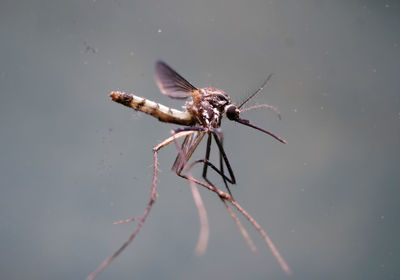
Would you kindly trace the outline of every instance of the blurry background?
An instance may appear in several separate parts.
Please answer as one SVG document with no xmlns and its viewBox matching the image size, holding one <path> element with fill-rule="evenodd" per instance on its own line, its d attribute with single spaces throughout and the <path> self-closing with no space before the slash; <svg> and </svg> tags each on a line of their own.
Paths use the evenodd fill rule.
<svg viewBox="0 0 400 280">
<path fill-rule="evenodd" d="M 274 241 L 294 272 L 292 278 L 287 278 L 255 230 L 244 221 L 258 248 L 258 255 L 250 251 L 226 210 L 214 194 L 201 190 L 209 215 L 211 231 L 209 248 L 205 256 L 198 258 L 194 253 L 199 227 L 198 217 L 187 182 L 169 171 L 177 152 L 173 145 L 160 151 L 159 197 L 142 231 L 130 247 L 100 275 L 98 279 L 400 279 L 399 205 L 400 163 L 400 7 L 398 1 L 237 1 L 217 0 L 195 1 L 131 1 L 125 0 L 103 1 L 1 1 L 0 6 L 0 179 L 0 279 L 83 279 L 129 236 L 135 224 L 113 225 L 114 221 L 141 215 L 148 201 L 152 177 L 152 147 L 168 136 L 175 125 L 166 124 L 110 101 L 108 95 L 111 90 L 124 90 L 179 109 L 184 103 L 161 95 L 154 81 L 154 62 L 162 58 L 197 87 L 213 86 L 223 89 L 238 103 L 259 87 L 269 73 L 275 73 L 269 85 L 249 105 L 268 103 L 277 106 L 282 114 L 281 122 L 271 111 L 259 110 L 243 113 L 244 117 L 286 139 L 288 144 L 284 145 L 258 131 L 224 120 L 225 146 L 239 184 L 231 188 L 237 200 L 257 219 Z M 194 158 L 202 158 L 205 149 L 202 145 Z M 221 186 L 221 182 L 214 176 L 214 181 Z M 194 174 L 201 176 L 200 168 Z"/>
</svg>

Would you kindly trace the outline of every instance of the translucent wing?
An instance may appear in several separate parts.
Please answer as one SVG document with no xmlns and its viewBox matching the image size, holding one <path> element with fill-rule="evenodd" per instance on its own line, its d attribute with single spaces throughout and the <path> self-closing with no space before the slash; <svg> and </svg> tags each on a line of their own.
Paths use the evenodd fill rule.
<svg viewBox="0 0 400 280">
<path fill-rule="evenodd" d="M 156 81 L 159 88 L 162 93 L 169 96 L 173 98 L 186 98 L 190 96 L 194 90 L 198 90 L 192 85 L 165 63 L 161 61 L 158 61 L 155 66 L 156 74 Z"/>
</svg>

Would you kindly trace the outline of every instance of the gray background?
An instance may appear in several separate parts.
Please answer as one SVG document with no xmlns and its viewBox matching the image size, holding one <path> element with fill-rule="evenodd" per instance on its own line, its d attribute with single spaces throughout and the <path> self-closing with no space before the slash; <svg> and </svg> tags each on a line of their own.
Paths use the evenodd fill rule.
<svg viewBox="0 0 400 280">
<path fill-rule="evenodd" d="M 239 183 L 232 188 L 237 200 L 255 217 L 270 235 L 292 268 L 295 275 L 289 278 L 285 276 L 258 234 L 245 222 L 258 247 L 258 255 L 251 252 L 223 206 L 215 195 L 202 190 L 209 215 L 211 230 L 210 246 L 205 256 L 198 258 L 194 253 L 199 227 L 198 217 L 187 183 L 169 170 L 177 150 L 172 146 L 160 152 L 159 196 L 152 213 L 137 239 L 98 279 L 106 279 L 400 279 L 399 210 L 400 78 L 400 7 L 397 1 L 244 1 L 213 0 L 199 1 L 99 1 L 4 1 L 0 2 L 0 179 L 0 279 L 83 279 L 127 238 L 134 225 L 112 225 L 113 221 L 141 214 L 147 202 L 151 185 L 152 147 L 168 135 L 174 125 L 161 123 L 150 116 L 135 112 L 109 100 L 108 92 L 120 89 L 178 108 L 184 104 L 160 94 L 154 82 L 154 62 L 162 58 L 196 86 L 213 86 L 223 89 L 238 103 L 258 87 L 269 73 L 276 73 L 268 86 L 251 104 L 268 103 L 278 106 L 283 116 L 281 122 L 268 110 L 246 112 L 245 117 L 287 139 L 286 146 L 255 130 L 224 120 L 225 146 Z M 195 157 L 200 158 L 205 149 L 203 145 Z"/>
</svg>

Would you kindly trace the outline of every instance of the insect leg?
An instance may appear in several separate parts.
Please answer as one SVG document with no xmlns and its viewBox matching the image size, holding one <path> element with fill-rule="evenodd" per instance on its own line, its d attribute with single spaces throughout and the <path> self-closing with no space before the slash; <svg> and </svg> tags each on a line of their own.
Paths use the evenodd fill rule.
<svg viewBox="0 0 400 280">
<path fill-rule="evenodd" d="M 154 160 L 153 169 L 153 179 L 150 198 L 146 208 L 143 214 L 140 218 L 138 223 L 136 227 L 132 233 L 127 240 L 123 243 L 121 247 L 105 260 L 87 277 L 87 280 L 92 280 L 113 261 L 117 256 L 121 254 L 128 245 L 132 242 L 135 237 L 139 232 L 143 226 L 144 223 L 149 214 L 152 207 L 156 199 L 157 189 L 157 172 L 158 160 L 157 153 L 159 150 L 177 139 L 190 135 L 190 134 L 194 132 L 187 131 L 183 131 L 178 133 L 173 136 L 166 139 L 162 142 L 153 148 L 153 162 Z"/>
<path fill-rule="evenodd" d="M 196 184 L 192 179 L 191 171 L 187 164 L 187 161 L 191 156 L 204 136 L 206 132 L 201 132 L 193 138 L 193 134 L 197 133 L 197 130 L 192 131 L 187 128 L 177 133 L 186 133 L 191 131 L 192 134 L 186 136 L 181 149 L 176 141 L 175 134 L 171 137 L 173 138 L 178 151 L 179 152 L 172 169 L 176 172 L 177 175 L 181 176 L 181 173 L 184 169 L 188 176 L 189 177 L 184 178 L 188 180 L 192 193 L 193 198 L 198 211 L 201 226 L 200 228 L 200 232 L 197 244 L 195 251 L 197 255 L 203 255 L 205 252 L 208 244 L 209 234 L 209 228 L 207 214 L 205 207 Z"/>
<path fill-rule="evenodd" d="M 220 157 L 222 158 L 220 161 L 222 162 L 222 159 L 224 160 L 223 161 L 225 164 L 227 168 L 231 179 L 229 180 L 228 181 L 233 184 L 236 184 L 236 180 L 232 169 L 227 156 L 224 150 L 222 142 L 223 141 L 222 138 L 218 138 L 218 135 L 214 134 L 214 138 L 216 142 L 220 152 Z"/>
<path fill-rule="evenodd" d="M 227 182 L 228 181 L 233 184 L 236 183 L 231 180 L 229 180 L 226 176 L 222 176 L 223 180 L 224 183 L 226 188 L 232 197 L 232 199 L 234 199 Z M 224 166 L 223 157 L 221 151 L 219 152 L 220 170 L 223 175 L 224 173 Z M 223 138 L 221 138 L 221 146 L 223 146 Z M 234 181 L 234 176 L 233 179 Z M 232 176 L 231 177 L 232 179 Z"/>
<path fill-rule="evenodd" d="M 226 176 L 224 172 L 221 151 L 220 154 L 220 169 L 219 169 L 212 163 L 209 160 L 210 153 L 212 140 L 212 136 L 211 132 L 209 132 L 207 142 L 205 159 L 196 160 L 191 166 L 192 168 L 194 164 L 199 163 L 203 163 L 203 171 L 202 176 L 207 183 L 211 185 L 213 185 L 213 184 L 207 177 L 207 171 L 209 166 L 221 176 L 226 187 L 231 197 L 233 197 L 227 182 L 235 184 L 234 183 L 234 181 Z"/>
<path fill-rule="evenodd" d="M 203 177 L 207 183 L 198 180 L 193 178 L 190 173 L 191 168 L 195 165 L 199 163 L 204 163 L 204 171 L 209 166 L 224 178 L 224 182 L 228 181 L 231 182 L 231 179 L 227 178 L 225 174 L 221 171 L 209 161 L 209 156 L 212 137 L 209 132 L 208 137 L 207 144 L 206 159 L 197 160 L 190 164 L 190 166 L 187 166 L 187 162 L 184 162 L 186 172 L 189 174 L 185 175 L 180 172 L 176 174 L 188 180 L 191 184 L 196 183 L 213 191 L 218 194 L 222 202 L 226 208 L 242 234 L 248 245 L 253 252 L 256 252 L 256 248 L 253 242 L 248 233 L 239 220 L 226 201 L 233 201 L 233 198 L 231 194 L 227 194 L 222 192 L 213 185 L 207 178 L 205 172 L 203 172 Z M 179 153 L 183 159 L 187 158 L 183 155 L 183 150 L 177 143 L 176 146 Z M 222 165 L 222 159 L 220 159 L 221 163 Z"/>
<path fill-rule="evenodd" d="M 206 149 L 206 153 L 205 158 L 204 160 L 199 160 L 196 162 L 203 162 L 203 171 L 202 176 L 205 180 L 205 181 L 211 185 L 213 185 L 212 184 L 207 177 L 207 170 L 209 165 L 213 166 L 212 165 L 209 161 L 209 158 L 211 149 L 212 137 L 210 131 L 208 134 Z M 220 170 L 216 171 L 219 172 L 219 171 Z M 222 174 L 221 176 L 223 176 Z"/>
<path fill-rule="evenodd" d="M 288 266 L 286 262 L 280 254 L 275 245 L 270 238 L 254 218 L 249 214 L 235 201 L 231 195 L 220 190 L 212 185 L 193 178 L 190 174 L 186 175 L 181 173 L 182 172 L 177 172 L 177 175 L 190 181 L 200 185 L 216 193 L 220 197 L 223 202 L 228 201 L 248 220 L 263 238 L 265 242 L 280 265 L 283 271 L 288 275 L 292 274 L 290 267 Z M 221 139 L 217 138 L 218 134 L 214 134 L 214 138 L 216 142 L 220 152 L 222 158 L 228 169 L 228 171 L 233 182 L 236 182 L 233 172 L 228 159 L 224 150 L 221 142 L 222 138 Z M 242 233 L 247 242 L 252 250 L 255 248 L 251 245 L 252 241 L 249 238 L 247 233 L 237 218 L 233 213 L 230 208 L 226 203 L 224 203 L 232 217 Z M 216 172 L 218 169 L 208 161 L 204 160 L 200 160 L 194 162 L 188 166 L 185 161 L 185 170 L 189 170 L 196 164 L 203 162 L 207 162 L 208 166 L 212 167 Z M 182 151 L 176 142 L 176 146 L 179 152 L 182 153 Z M 222 172 L 218 174 L 222 176 Z"/>
</svg>

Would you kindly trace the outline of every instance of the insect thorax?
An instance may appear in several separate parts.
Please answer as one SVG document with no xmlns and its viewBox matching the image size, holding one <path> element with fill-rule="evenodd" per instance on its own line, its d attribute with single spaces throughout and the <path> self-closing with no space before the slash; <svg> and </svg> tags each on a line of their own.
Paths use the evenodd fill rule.
<svg viewBox="0 0 400 280">
<path fill-rule="evenodd" d="M 230 104 L 230 97 L 226 93 L 221 90 L 214 88 L 202 88 L 197 90 L 192 96 L 194 99 L 186 104 L 187 110 L 196 116 L 198 123 L 206 127 L 212 127 L 217 128 L 220 126 L 222 117 L 226 106 Z"/>
</svg>

